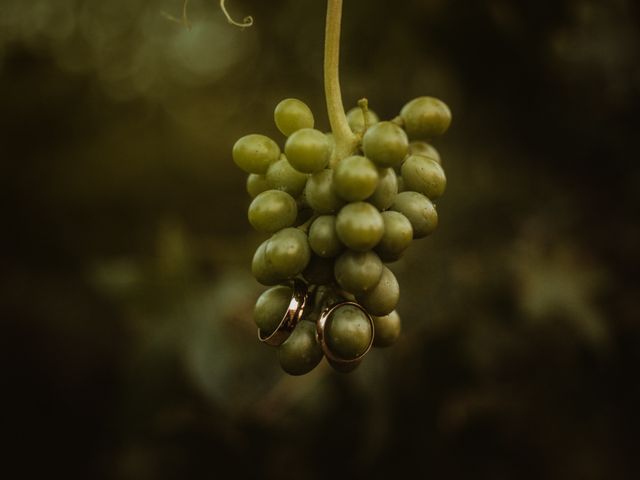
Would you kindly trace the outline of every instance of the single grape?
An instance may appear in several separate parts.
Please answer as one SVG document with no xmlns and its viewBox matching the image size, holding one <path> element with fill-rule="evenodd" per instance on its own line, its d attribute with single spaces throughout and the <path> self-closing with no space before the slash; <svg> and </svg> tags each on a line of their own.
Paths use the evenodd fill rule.
<svg viewBox="0 0 640 480">
<path fill-rule="evenodd" d="M 280 159 L 269 166 L 265 176 L 268 184 L 271 189 L 281 190 L 289 194 L 293 197 L 297 197 L 301 195 L 304 190 L 308 177 L 308 175 L 300 172 L 293 168 L 288 161 L 285 155 L 281 155 Z"/>
<path fill-rule="evenodd" d="M 370 290 L 376 286 L 382 275 L 383 265 L 377 254 L 371 251 L 363 252 L 358 252 L 347 250 L 340 255 L 335 262 L 334 271 L 335 278 L 338 284 L 345 290 L 352 293 L 357 294 L 363 293 Z"/>
<path fill-rule="evenodd" d="M 365 119 L 363 111 L 360 107 L 355 107 L 348 111 L 346 115 L 348 123 L 351 129 L 355 133 L 361 133 L 366 130 L 365 125 Z M 379 122 L 379 117 L 375 112 L 371 110 L 367 110 L 367 117 L 366 127 L 370 127 Z"/>
<path fill-rule="evenodd" d="M 420 193 L 410 191 L 406 191 L 397 195 L 395 203 L 390 209 L 402 213 L 410 222 L 413 229 L 413 239 L 422 238 L 430 234 L 437 228 L 438 222 L 438 216 L 434 205 L 429 199 Z"/>
<path fill-rule="evenodd" d="M 302 274 L 306 281 L 312 285 L 328 285 L 334 281 L 334 263 L 333 259 L 325 258 L 312 254 L 309 263 Z"/>
<path fill-rule="evenodd" d="M 376 124 L 367 130 L 363 138 L 363 149 L 366 156 L 380 167 L 396 167 L 401 164 L 408 151 L 408 139 L 406 134 L 403 129 L 394 123 L 385 121 Z"/>
<path fill-rule="evenodd" d="M 266 179 L 265 175 L 255 174 L 252 173 L 248 175 L 246 183 L 246 187 L 247 191 L 251 198 L 255 198 L 259 194 L 265 191 L 270 189 L 269 185 Z"/>
<path fill-rule="evenodd" d="M 265 174 L 270 164 L 278 160 L 281 152 L 278 144 L 268 137 L 258 134 L 251 134 L 242 137 L 234 144 L 232 152 L 233 159 L 237 166 L 248 173 L 261 174 Z"/>
<path fill-rule="evenodd" d="M 302 375 L 307 373 L 314 369 L 323 358 L 323 353 L 321 345 L 317 341 L 315 324 L 309 321 L 303 320 L 297 324 L 294 330 L 284 343 L 278 347 L 277 353 L 280 364 L 283 370 L 290 375 Z"/>
<path fill-rule="evenodd" d="M 430 144 L 426 142 L 422 141 L 414 141 L 409 144 L 409 154 L 422 155 L 431 158 L 437 162 L 437 163 L 441 164 L 441 158 L 439 152 Z"/>
<path fill-rule="evenodd" d="M 273 235 L 269 240 L 265 250 L 265 257 L 267 264 L 271 267 L 273 272 L 281 278 L 292 278 L 299 274 L 305 269 L 309 262 L 311 253 L 309 248 L 307 236 L 302 230 L 290 227 L 281 230 Z"/>
<path fill-rule="evenodd" d="M 332 215 L 322 215 L 315 219 L 311 225 L 309 231 L 309 245 L 314 252 L 321 257 L 328 258 L 335 257 L 345 248 L 338 236 L 336 229 L 336 217 Z"/>
<path fill-rule="evenodd" d="M 384 316 L 373 316 L 373 320 L 375 328 L 374 343 L 372 344 L 376 347 L 387 347 L 393 344 L 398 338 L 401 332 L 401 320 L 396 310 Z"/>
<path fill-rule="evenodd" d="M 293 98 L 287 98 L 278 103 L 274 112 L 274 120 L 278 129 L 286 136 L 289 136 L 296 131 L 306 128 L 314 128 L 314 117 L 310 108 L 303 101 Z"/>
<path fill-rule="evenodd" d="M 383 235 L 384 231 L 384 223 L 380 213 L 374 206 L 366 202 L 356 202 L 348 204 L 341 209 L 337 216 L 336 225 L 337 234 L 341 241 L 350 249 L 360 251 L 366 251 L 371 249 L 379 242 Z"/>
<path fill-rule="evenodd" d="M 262 293 L 256 302 L 254 309 L 254 319 L 256 324 L 261 331 L 263 335 L 268 336 L 274 332 L 280 324 L 289 308 L 293 292 L 291 288 L 287 286 L 280 285 L 271 288 Z"/>
<path fill-rule="evenodd" d="M 270 240 L 266 240 L 257 248 L 252 260 L 251 268 L 252 274 L 257 281 L 262 284 L 268 286 L 274 285 L 280 282 L 283 278 L 276 274 L 271 265 L 267 262 L 265 254 L 267 245 Z"/>
<path fill-rule="evenodd" d="M 370 314 L 380 316 L 389 314 L 395 309 L 399 300 L 400 291 L 398 282 L 395 276 L 391 270 L 383 265 L 382 275 L 377 285 L 372 289 L 364 293 L 357 296 L 358 301 Z"/>
<path fill-rule="evenodd" d="M 365 157 L 359 156 L 350 156 L 340 161 L 334 170 L 333 186 L 336 192 L 341 198 L 352 202 L 364 200 L 373 194 L 377 187 L 379 179 L 378 169 L 373 162 Z"/>
<path fill-rule="evenodd" d="M 410 191 L 415 191 L 421 193 L 430 199 L 433 200 L 439 197 L 443 194 L 446 187 L 446 177 L 443 169 L 434 159 L 419 155 L 409 155 L 403 164 L 401 170 L 405 188 Z"/>
<path fill-rule="evenodd" d="M 332 149 L 330 141 L 324 133 L 318 130 L 308 128 L 304 128 L 293 133 L 287 140 L 285 146 L 285 153 L 291 165 L 297 170 L 304 173 L 312 173 L 320 171 L 328 165 Z"/>
<path fill-rule="evenodd" d="M 333 184 L 333 171 L 329 169 L 325 169 L 310 176 L 305 187 L 305 197 L 307 202 L 317 213 L 324 214 L 334 213 L 340 209 L 346 203 L 336 194 Z"/>
<path fill-rule="evenodd" d="M 385 225 L 383 237 L 375 248 L 376 252 L 383 261 L 388 262 L 398 260 L 410 244 L 413 238 L 413 229 L 411 223 L 403 214 L 396 211 L 390 210 L 381 213 Z"/>
<path fill-rule="evenodd" d="M 261 193 L 254 198 L 249 207 L 248 214 L 249 221 L 254 228 L 260 232 L 272 233 L 294 224 L 298 211 L 296 202 L 290 195 L 285 192 L 277 190 L 268 190 Z"/>
<path fill-rule="evenodd" d="M 403 120 L 405 129 L 408 135 L 413 139 L 429 139 L 441 135 L 446 132 L 451 122 L 451 112 L 448 106 L 440 100 L 432 97 L 425 96 L 414 99 L 407 103 L 402 109 L 400 115 Z"/>
<path fill-rule="evenodd" d="M 379 170 L 379 177 L 380 179 L 377 187 L 373 194 L 366 200 L 381 211 L 388 209 L 393 203 L 398 192 L 398 178 L 393 168 L 383 168 Z"/>
<path fill-rule="evenodd" d="M 363 311 L 355 306 L 348 304 L 335 309 L 327 320 L 324 333 L 327 346 L 333 355 L 339 359 L 350 360 L 355 359 L 365 353 L 369 347 L 374 333 L 372 327 L 371 323 Z"/>
</svg>

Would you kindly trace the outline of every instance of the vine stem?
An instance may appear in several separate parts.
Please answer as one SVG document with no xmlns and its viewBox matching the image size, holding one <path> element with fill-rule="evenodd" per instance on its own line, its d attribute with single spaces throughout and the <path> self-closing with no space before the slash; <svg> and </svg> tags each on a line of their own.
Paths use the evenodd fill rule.
<svg viewBox="0 0 640 480">
<path fill-rule="evenodd" d="M 328 0 L 325 34 L 324 75 L 325 94 L 329 119 L 335 142 L 335 147 L 330 165 L 335 166 L 340 160 L 352 154 L 356 147 L 358 140 L 349 127 L 343 105 L 339 76 L 340 37 L 343 0 Z"/>
</svg>

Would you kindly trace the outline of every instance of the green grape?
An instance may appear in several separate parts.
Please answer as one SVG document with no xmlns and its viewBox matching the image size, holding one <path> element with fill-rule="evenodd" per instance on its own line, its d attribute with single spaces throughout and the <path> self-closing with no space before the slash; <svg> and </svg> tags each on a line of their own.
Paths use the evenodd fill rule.
<svg viewBox="0 0 640 480">
<path fill-rule="evenodd" d="M 338 362 L 327 359 L 330 366 L 336 371 L 340 373 L 349 373 L 353 371 L 361 365 L 362 360 L 347 362 Z"/>
<path fill-rule="evenodd" d="M 261 174 L 265 174 L 270 164 L 278 160 L 281 152 L 279 146 L 271 138 L 258 134 L 251 134 L 242 137 L 234 144 L 232 152 L 233 159 L 237 166 L 248 173 Z"/>
<path fill-rule="evenodd" d="M 271 288 L 262 293 L 255 304 L 254 311 L 254 319 L 257 326 L 265 336 L 269 336 L 275 331 L 283 319 L 290 306 L 293 291 L 290 287 L 280 285 Z"/>
<path fill-rule="evenodd" d="M 408 139 L 404 130 L 394 123 L 385 121 L 376 124 L 367 130 L 363 138 L 363 149 L 366 156 L 380 167 L 396 167 L 401 164 L 408 151 Z"/>
<path fill-rule="evenodd" d="M 425 96 L 414 99 L 407 103 L 402 109 L 400 115 L 403 120 L 405 129 L 408 135 L 413 139 L 429 139 L 441 135 L 446 132 L 451 122 L 451 112 L 448 106 L 440 100 L 432 97 Z"/>
<path fill-rule="evenodd" d="M 289 194 L 293 197 L 297 197 L 301 195 L 304 190 L 307 181 L 308 175 L 300 172 L 293 168 L 288 161 L 285 155 L 281 155 L 280 159 L 269 166 L 265 176 L 268 184 L 271 189 L 281 190 Z"/>
<path fill-rule="evenodd" d="M 377 254 L 371 251 L 363 252 L 358 252 L 347 250 L 338 257 L 335 263 L 334 270 L 335 278 L 340 287 L 349 292 L 356 294 L 363 293 L 375 287 L 381 278 L 383 269 L 383 265 Z"/>
<path fill-rule="evenodd" d="M 346 304 L 335 309 L 327 320 L 324 334 L 327 346 L 333 355 L 339 359 L 350 360 L 354 359 L 364 354 L 371 343 L 373 332 L 371 323 L 364 312 L 356 306 Z"/>
<path fill-rule="evenodd" d="M 336 226 L 336 217 L 332 215 L 322 215 L 315 219 L 311 225 L 309 231 L 309 245 L 314 252 L 321 257 L 328 258 L 336 257 L 344 248 L 344 246 L 337 235 Z"/>
<path fill-rule="evenodd" d="M 383 168 L 379 170 L 379 181 L 376 189 L 371 197 L 366 200 L 381 211 L 388 209 L 393 203 L 398 192 L 398 179 L 395 171 L 391 168 Z"/>
<path fill-rule="evenodd" d="M 375 250 L 382 260 L 386 262 L 394 261 L 400 258 L 402 254 L 410 244 L 413 238 L 413 229 L 409 220 L 400 212 L 389 210 L 381 213 L 384 223 L 384 235 L 376 247 Z"/>
<path fill-rule="evenodd" d="M 303 102 L 294 98 L 287 98 L 278 103 L 274 112 L 274 119 L 277 127 L 285 136 L 289 136 L 296 131 L 306 128 L 314 128 L 314 117 L 309 107 Z"/>
<path fill-rule="evenodd" d="M 401 320 L 396 310 L 384 316 L 373 316 L 373 320 L 375 329 L 374 341 L 373 345 L 376 347 L 387 347 L 393 344 L 398 338 L 401 332 Z"/>
<path fill-rule="evenodd" d="M 441 158 L 439 152 L 430 144 L 426 142 L 422 141 L 414 141 L 409 144 L 409 154 L 422 155 L 431 158 L 437 162 L 437 163 L 441 164 Z"/>
<path fill-rule="evenodd" d="M 292 333 L 283 344 L 278 347 L 277 354 L 282 369 L 287 373 L 291 375 L 302 375 L 311 371 L 319 364 L 323 357 L 322 347 L 318 342 L 316 336 L 316 327 L 314 323 L 309 321 L 304 320 L 298 323 Z"/>
<path fill-rule="evenodd" d="M 380 240 L 384 233 L 384 223 L 380 213 L 373 205 L 365 202 L 358 202 L 348 204 L 341 209 L 337 216 L 336 225 L 337 234 L 340 239 L 348 248 L 358 251 L 367 251 L 374 247 Z"/>
<path fill-rule="evenodd" d="M 249 207 L 248 214 L 249 221 L 254 228 L 260 232 L 272 233 L 292 225 L 296 219 L 298 211 L 296 201 L 288 194 L 282 191 L 276 190 L 268 190 L 261 193 L 254 198 Z"/>
<path fill-rule="evenodd" d="M 359 107 L 355 107 L 348 111 L 346 115 L 348 123 L 351 129 L 355 133 L 360 133 L 366 131 L 363 110 Z M 370 127 L 379 122 L 379 118 L 377 114 L 371 110 L 367 110 L 367 127 Z"/>
<path fill-rule="evenodd" d="M 441 165 L 431 158 L 418 155 L 409 155 L 403 164 L 401 170 L 405 188 L 410 191 L 415 191 L 421 193 L 430 199 L 433 200 L 439 197 L 443 194 L 446 187 L 446 177 Z"/>
<path fill-rule="evenodd" d="M 253 174 L 253 173 L 248 175 L 246 183 L 246 187 L 247 191 L 252 198 L 265 191 L 270 189 L 269 185 L 267 182 L 265 175 Z"/>
<path fill-rule="evenodd" d="M 303 273 L 304 278 L 312 285 L 328 285 L 334 281 L 334 263 L 333 259 L 323 258 L 317 255 L 311 255 L 310 261 Z"/>
<path fill-rule="evenodd" d="M 438 222 L 438 216 L 434 204 L 425 196 L 416 192 L 406 191 L 397 195 L 395 203 L 390 209 L 402 213 L 411 223 L 413 230 L 413 239 L 422 238 L 430 234 L 437 228 Z"/>
<path fill-rule="evenodd" d="M 304 173 L 312 173 L 320 171 L 328 165 L 332 149 L 330 141 L 324 133 L 318 130 L 308 128 L 304 128 L 293 133 L 287 140 L 285 146 L 285 153 L 291 165 L 297 170 Z"/>
<path fill-rule="evenodd" d="M 398 281 L 392 271 L 384 265 L 382 273 L 379 283 L 374 288 L 364 293 L 357 296 L 358 301 L 370 314 L 380 316 L 389 314 L 396 308 L 400 294 Z"/>
<path fill-rule="evenodd" d="M 257 281 L 262 284 L 268 286 L 274 285 L 278 283 L 283 279 L 275 273 L 272 266 L 267 262 L 265 254 L 267 245 L 270 240 L 266 240 L 257 248 L 252 260 L 251 268 L 252 274 Z"/>
<path fill-rule="evenodd" d="M 373 194 L 377 187 L 379 179 L 378 170 L 373 162 L 365 157 L 359 156 L 350 156 L 340 161 L 334 170 L 333 186 L 336 192 L 341 198 L 352 202 L 364 200 Z"/>
<path fill-rule="evenodd" d="M 309 262 L 311 253 L 309 248 L 307 236 L 302 230 L 292 227 L 283 229 L 276 233 L 269 239 L 265 252 L 265 260 L 275 274 L 282 278 L 292 278 L 299 274 L 305 269 Z"/>
<path fill-rule="evenodd" d="M 333 170 L 327 169 L 310 175 L 305 190 L 305 197 L 308 204 L 319 214 L 326 214 L 333 213 L 339 210 L 345 203 L 336 193 L 333 184 Z"/>
</svg>

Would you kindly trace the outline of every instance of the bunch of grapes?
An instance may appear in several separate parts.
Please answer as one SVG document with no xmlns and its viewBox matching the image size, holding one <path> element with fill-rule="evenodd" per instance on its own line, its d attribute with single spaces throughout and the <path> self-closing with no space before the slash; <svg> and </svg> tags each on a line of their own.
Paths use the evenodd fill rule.
<svg viewBox="0 0 640 480">
<path fill-rule="evenodd" d="M 447 131 L 451 121 L 450 109 L 441 101 L 432 97 L 419 97 L 406 104 L 392 121 L 380 121 L 364 100 L 347 113 L 347 120 L 357 139 L 357 144 L 351 155 L 337 159 L 332 136 L 314 128 L 314 117 L 308 106 L 300 100 L 289 98 L 277 104 L 274 117 L 277 128 L 287 137 L 283 151 L 275 141 L 263 135 L 253 134 L 240 138 L 233 147 L 233 160 L 247 174 L 247 191 L 253 199 L 248 210 L 248 220 L 256 230 L 270 236 L 257 249 L 252 261 L 252 273 L 261 284 L 271 287 L 258 298 L 254 312 L 260 340 L 277 348 L 280 365 L 289 374 L 300 375 L 311 371 L 325 357 L 337 371 L 353 371 L 372 346 L 385 347 L 393 344 L 400 334 L 400 318 L 396 310 L 400 292 L 396 277 L 385 264 L 398 260 L 413 240 L 429 236 L 439 225 L 435 202 L 445 191 L 446 179 L 438 152 L 429 142 Z"/>
</svg>

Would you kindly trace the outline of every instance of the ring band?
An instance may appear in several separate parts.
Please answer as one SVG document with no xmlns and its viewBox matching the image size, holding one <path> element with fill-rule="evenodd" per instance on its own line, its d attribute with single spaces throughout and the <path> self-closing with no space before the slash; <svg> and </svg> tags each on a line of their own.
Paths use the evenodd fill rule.
<svg viewBox="0 0 640 480">
<path fill-rule="evenodd" d="M 287 310 L 275 331 L 268 335 L 264 335 L 262 330 L 258 329 L 258 339 L 262 342 L 272 346 L 280 346 L 289 336 L 303 316 L 308 299 L 308 292 L 307 285 L 300 280 L 295 279 L 291 282 L 292 294 L 291 300 Z"/>
<path fill-rule="evenodd" d="M 332 361 L 344 365 L 358 362 L 368 353 L 372 346 L 375 334 L 375 329 L 373 320 L 365 308 L 355 302 L 349 301 L 344 301 L 335 304 L 323 311 L 318 320 L 316 326 L 316 331 L 318 342 L 319 342 L 326 357 Z M 328 319 L 335 310 L 341 307 L 350 305 L 355 307 L 363 312 L 371 325 L 372 333 L 370 342 L 364 352 L 358 356 L 352 359 L 345 359 L 335 356 L 327 344 L 324 333 Z"/>
</svg>

